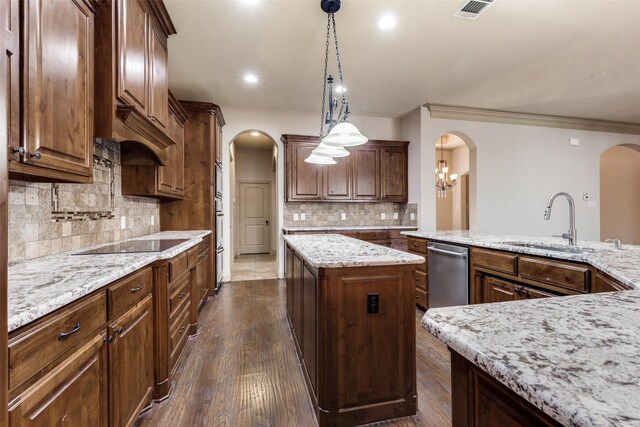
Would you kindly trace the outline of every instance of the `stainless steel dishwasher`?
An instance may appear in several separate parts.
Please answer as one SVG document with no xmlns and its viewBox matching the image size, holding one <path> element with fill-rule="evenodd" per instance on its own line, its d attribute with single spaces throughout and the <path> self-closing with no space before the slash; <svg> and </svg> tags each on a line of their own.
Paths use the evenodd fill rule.
<svg viewBox="0 0 640 427">
<path fill-rule="evenodd" d="M 431 242 L 427 248 L 428 252 L 428 302 L 429 308 L 442 307 L 460 305 L 466 305 L 469 303 L 468 262 L 468 249 L 464 247 L 446 244 Z"/>
</svg>

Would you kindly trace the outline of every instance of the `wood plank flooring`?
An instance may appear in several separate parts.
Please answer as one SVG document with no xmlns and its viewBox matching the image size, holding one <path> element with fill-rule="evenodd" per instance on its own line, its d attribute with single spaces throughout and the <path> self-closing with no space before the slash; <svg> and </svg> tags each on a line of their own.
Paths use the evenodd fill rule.
<svg viewBox="0 0 640 427">
<path fill-rule="evenodd" d="M 208 302 L 201 313 L 199 323 L 199 335 L 188 343 L 176 376 L 176 383 L 169 399 L 155 406 L 139 418 L 136 426 L 184 426 L 195 427 L 231 426 L 236 427 L 271 426 L 276 427 L 317 426 L 295 351 L 293 341 L 286 318 L 284 281 L 272 280 L 257 280 L 231 283 L 223 286 L 216 299 Z M 419 322 L 423 313 L 416 309 L 417 344 L 418 414 L 412 417 L 371 424 L 377 426 L 451 426 L 450 390 L 450 359 L 448 349 L 420 327 Z"/>
</svg>

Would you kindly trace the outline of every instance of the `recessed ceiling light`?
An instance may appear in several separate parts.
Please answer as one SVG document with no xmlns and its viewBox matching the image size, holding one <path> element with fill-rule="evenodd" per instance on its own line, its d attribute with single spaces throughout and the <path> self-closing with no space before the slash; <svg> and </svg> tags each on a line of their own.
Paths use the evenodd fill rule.
<svg viewBox="0 0 640 427">
<path fill-rule="evenodd" d="M 256 75 L 252 73 L 246 73 L 244 77 L 245 82 L 249 83 L 254 84 L 258 82 L 258 79 Z"/>
<path fill-rule="evenodd" d="M 260 133 L 256 131 L 252 131 L 251 134 L 253 137 L 257 137 L 260 136 Z"/>
<path fill-rule="evenodd" d="M 255 4 L 259 2 L 259 0 L 239 0 L 243 3 L 250 4 Z"/>
<path fill-rule="evenodd" d="M 392 29 L 390 28 L 396 27 L 395 26 L 397 22 L 396 18 L 392 15 L 390 14 L 386 14 L 381 17 L 378 24 L 380 29 L 387 30 Z"/>
<path fill-rule="evenodd" d="M 337 85 L 339 86 L 336 86 L 335 91 L 338 93 L 344 93 L 348 90 L 346 88 L 341 85 Z"/>
</svg>

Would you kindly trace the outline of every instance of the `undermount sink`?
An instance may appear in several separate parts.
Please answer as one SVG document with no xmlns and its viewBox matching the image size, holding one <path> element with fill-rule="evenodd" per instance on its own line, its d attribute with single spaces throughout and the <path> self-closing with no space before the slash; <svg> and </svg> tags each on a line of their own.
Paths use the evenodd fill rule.
<svg viewBox="0 0 640 427">
<path fill-rule="evenodd" d="M 574 246 L 564 246 L 548 244 L 541 244 L 521 242 L 502 242 L 505 244 L 512 246 L 535 249 L 552 251 L 568 253 L 574 253 L 578 254 L 587 252 L 588 253 L 593 253 L 596 251 L 594 249 L 590 248 Z"/>
</svg>

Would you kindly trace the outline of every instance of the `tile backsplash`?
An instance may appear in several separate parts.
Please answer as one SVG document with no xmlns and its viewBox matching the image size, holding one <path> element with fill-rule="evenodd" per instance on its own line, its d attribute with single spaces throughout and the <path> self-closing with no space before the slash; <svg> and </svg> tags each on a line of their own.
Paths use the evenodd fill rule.
<svg viewBox="0 0 640 427">
<path fill-rule="evenodd" d="M 413 203 L 406 204 L 396 203 L 321 203 L 305 202 L 303 203 L 285 203 L 284 210 L 284 227 L 338 226 L 387 226 L 398 225 L 417 226 L 417 204 Z M 294 214 L 298 214 L 298 221 L 294 220 Z M 342 219 L 342 214 L 345 214 L 345 220 Z M 414 214 L 414 220 L 411 219 L 411 214 Z M 381 219 L 383 213 L 386 219 Z M 397 213 L 397 220 L 393 217 Z M 303 213 L 305 220 L 301 219 Z"/>
<path fill-rule="evenodd" d="M 159 231 L 159 201 L 154 199 L 122 196 L 121 189 L 120 147 L 118 143 L 99 139 L 94 145 L 94 182 L 90 184 L 67 184 L 33 183 L 11 180 L 9 186 L 9 261 L 14 262 L 76 249 L 91 245 L 116 241 Z M 121 229 L 121 216 L 125 216 L 125 228 Z"/>
</svg>

